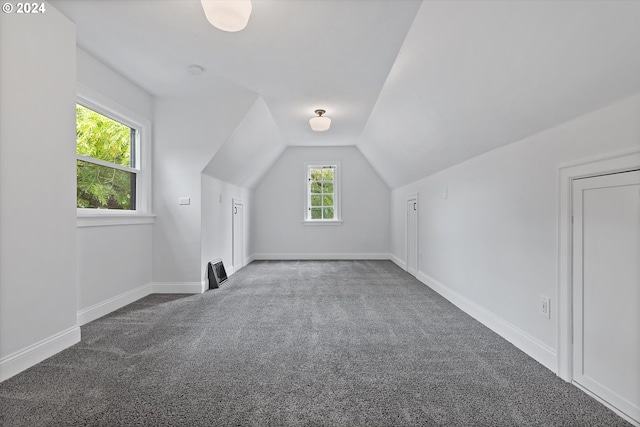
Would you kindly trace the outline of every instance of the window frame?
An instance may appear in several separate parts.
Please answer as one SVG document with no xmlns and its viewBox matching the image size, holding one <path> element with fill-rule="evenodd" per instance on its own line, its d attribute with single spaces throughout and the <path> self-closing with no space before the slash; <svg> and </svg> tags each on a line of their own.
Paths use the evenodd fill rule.
<svg viewBox="0 0 640 427">
<path fill-rule="evenodd" d="M 304 202 L 303 225 L 342 225 L 341 202 L 341 193 L 340 162 L 334 161 L 309 161 L 304 163 L 304 178 L 305 182 L 304 189 Z M 311 219 L 311 169 L 320 169 L 326 168 L 330 167 L 334 169 L 333 191 L 334 209 L 334 219 Z"/>
<path fill-rule="evenodd" d="M 76 154 L 76 160 L 87 161 L 91 163 L 136 174 L 136 209 L 132 210 L 101 209 L 93 208 L 77 208 L 77 221 L 79 227 L 113 225 L 140 224 L 153 223 L 154 216 L 151 211 L 151 122 L 108 98 L 78 83 L 76 89 L 76 103 L 123 124 L 135 130 L 135 165 L 128 167 L 111 163 L 87 156 Z"/>
</svg>

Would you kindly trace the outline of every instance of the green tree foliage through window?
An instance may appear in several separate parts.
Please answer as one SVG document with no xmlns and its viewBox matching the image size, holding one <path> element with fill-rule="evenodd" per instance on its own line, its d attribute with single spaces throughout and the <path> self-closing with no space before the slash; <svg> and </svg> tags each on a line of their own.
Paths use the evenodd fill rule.
<svg viewBox="0 0 640 427">
<path fill-rule="evenodd" d="M 314 168 L 310 169 L 310 175 L 309 179 L 310 185 L 310 218 L 313 220 L 332 220 L 335 216 L 334 169 L 330 167 L 325 168 Z"/>
<path fill-rule="evenodd" d="M 127 126 L 81 105 L 76 104 L 76 150 L 78 155 L 77 164 L 77 208 L 84 208 L 135 210 L 136 179 L 135 162 L 135 130 Z M 107 164 L 119 165 L 113 168 Z"/>
</svg>

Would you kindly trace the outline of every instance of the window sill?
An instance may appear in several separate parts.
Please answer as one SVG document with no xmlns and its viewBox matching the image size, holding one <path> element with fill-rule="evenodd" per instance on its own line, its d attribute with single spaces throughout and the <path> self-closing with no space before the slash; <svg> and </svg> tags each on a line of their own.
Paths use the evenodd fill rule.
<svg viewBox="0 0 640 427">
<path fill-rule="evenodd" d="M 155 220 L 155 215 L 151 214 L 129 213 L 116 213 L 111 212 L 107 213 L 78 213 L 77 218 L 77 228 L 86 227 L 119 226 L 122 225 L 136 225 L 153 224 Z"/>
<path fill-rule="evenodd" d="M 330 221 L 324 220 L 304 220 L 302 225 L 323 226 L 339 226 L 343 224 L 343 221 L 339 220 L 334 220 Z"/>
</svg>

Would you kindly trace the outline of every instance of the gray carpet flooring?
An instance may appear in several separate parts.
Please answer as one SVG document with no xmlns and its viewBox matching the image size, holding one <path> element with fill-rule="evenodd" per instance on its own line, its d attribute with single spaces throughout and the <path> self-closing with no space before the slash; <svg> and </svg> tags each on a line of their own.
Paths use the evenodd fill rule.
<svg viewBox="0 0 640 427">
<path fill-rule="evenodd" d="M 575 387 L 568 384 L 388 261 L 274 261 L 252 263 L 233 275 L 222 288 L 199 295 L 151 295 L 82 327 L 82 342 L 0 384 L 0 425 L 6 426 L 413 426 L 621 426 L 629 424 Z"/>
</svg>

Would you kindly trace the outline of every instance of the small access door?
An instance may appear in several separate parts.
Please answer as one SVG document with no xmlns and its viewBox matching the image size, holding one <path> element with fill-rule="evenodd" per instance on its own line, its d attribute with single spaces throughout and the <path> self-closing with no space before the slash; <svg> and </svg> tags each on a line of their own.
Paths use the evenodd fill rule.
<svg viewBox="0 0 640 427">
<path fill-rule="evenodd" d="M 407 199 L 406 207 L 407 211 L 407 234 L 406 238 L 407 244 L 407 258 L 406 262 L 407 270 L 410 274 L 416 276 L 418 271 L 418 200 L 417 195 L 411 196 Z"/>
<path fill-rule="evenodd" d="M 243 200 L 233 199 L 233 236 L 232 240 L 233 248 L 233 271 L 236 272 L 244 266 L 245 257 L 244 238 L 245 231 L 244 224 L 244 205 Z"/>
<path fill-rule="evenodd" d="M 573 378 L 575 383 L 595 395 L 640 424 L 640 170 L 575 180 L 573 184 L 573 338 Z"/>
</svg>

